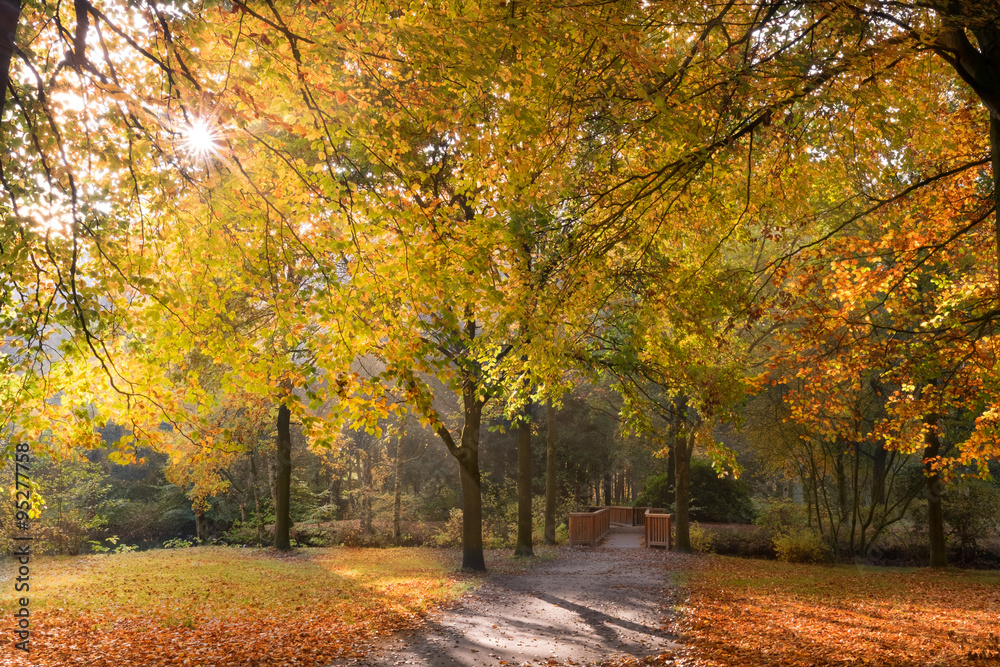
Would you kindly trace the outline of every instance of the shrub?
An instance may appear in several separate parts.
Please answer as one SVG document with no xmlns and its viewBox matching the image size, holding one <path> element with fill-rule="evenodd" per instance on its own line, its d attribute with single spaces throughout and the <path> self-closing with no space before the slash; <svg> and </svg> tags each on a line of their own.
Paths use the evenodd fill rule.
<svg viewBox="0 0 1000 667">
<path fill-rule="evenodd" d="M 807 526 L 808 520 L 806 508 L 800 504 L 788 499 L 772 499 L 761 502 L 755 523 L 774 535 Z"/>
<path fill-rule="evenodd" d="M 462 542 L 463 525 L 462 521 L 463 514 L 461 509 L 453 509 L 450 513 L 448 519 L 438 533 L 433 536 L 432 543 L 437 546 L 448 547 L 460 546 Z"/>
<path fill-rule="evenodd" d="M 180 538 L 173 538 L 165 541 L 163 544 L 163 549 L 178 548 L 189 548 L 193 546 L 193 542 Z"/>
<path fill-rule="evenodd" d="M 261 545 L 268 543 L 273 537 L 273 528 L 269 530 L 259 524 L 265 519 L 259 519 L 256 517 L 251 517 L 247 521 L 235 520 L 228 530 L 223 533 L 221 540 L 228 544 L 240 544 L 244 545 L 248 544 Z"/>
<path fill-rule="evenodd" d="M 730 477 L 720 477 L 708 461 L 692 460 L 691 464 L 690 479 L 691 500 L 689 509 L 692 520 L 719 523 L 751 523 L 754 519 L 755 513 L 747 485 L 744 481 Z M 667 484 L 667 472 L 647 478 L 643 491 L 636 500 L 635 505 L 641 506 L 672 508 L 674 488 Z"/>
<path fill-rule="evenodd" d="M 757 558 L 774 558 L 772 535 L 769 531 L 762 527 L 750 524 L 702 524 L 702 526 L 712 537 L 713 548 L 715 554 Z"/>
<path fill-rule="evenodd" d="M 978 545 L 977 540 L 988 534 L 1000 526 L 1000 488 L 994 483 L 978 479 L 970 479 L 955 488 L 949 490 L 944 498 L 942 509 L 945 521 L 950 528 L 950 536 L 958 545 L 961 550 L 963 561 L 974 559 Z"/>
<path fill-rule="evenodd" d="M 691 465 L 690 487 L 691 491 L 691 517 L 697 521 L 721 523 L 752 523 L 755 517 L 755 512 L 746 483 L 742 480 L 728 476 L 720 478 L 716 470 L 706 461 L 692 460 Z"/>
<path fill-rule="evenodd" d="M 817 563 L 827 560 L 827 549 L 820 536 L 813 529 L 799 527 L 776 535 L 773 541 L 776 554 L 779 560 L 792 563 Z"/>
<path fill-rule="evenodd" d="M 634 504 L 637 507 L 660 507 L 667 508 L 672 502 L 672 495 L 673 491 L 672 487 L 668 485 L 668 473 L 656 474 L 645 479 L 642 491 L 637 498 Z"/>
<path fill-rule="evenodd" d="M 701 525 L 696 522 L 692 522 L 689 527 L 689 533 L 691 546 L 694 551 L 708 553 L 714 553 L 715 549 L 715 544 L 713 535 Z"/>
</svg>

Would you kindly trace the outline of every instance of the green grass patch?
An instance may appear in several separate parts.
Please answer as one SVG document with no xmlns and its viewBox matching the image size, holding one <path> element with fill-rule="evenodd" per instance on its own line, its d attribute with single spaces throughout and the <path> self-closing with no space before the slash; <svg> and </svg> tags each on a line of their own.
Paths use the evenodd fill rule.
<svg viewBox="0 0 1000 667">
<path fill-rule="evenodd" d="M 71 557 L 34 557 L 32 563 L 30 599 L 33 611 L 47 610 L 120 617 L 155 616 L 168 625 L 184 625 L 186 618 L 222 618 L 231 614 L 278 617 L 294 616 L 304 609 L 337 611 L 347 619 L 371 610 L 372 605 L 403 604 L 413 611 L 422 612 L 430 605 L 440 604 L 460 594 L 469 584 L 452 577 L 452 556 L 439 550 L 410 548 L 390 549 L 310 549 L 286 555 L 267 549 L 220 547 L 198 547 L 194 548 Z M 5 596 L 0 608 L 5 613 L 13 610 L 13 596 Z"/>
</svg>

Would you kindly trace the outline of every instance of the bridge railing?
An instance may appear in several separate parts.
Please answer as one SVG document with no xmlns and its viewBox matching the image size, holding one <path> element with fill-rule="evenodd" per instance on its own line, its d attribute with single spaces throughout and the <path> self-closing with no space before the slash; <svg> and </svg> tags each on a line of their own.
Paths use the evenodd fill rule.
<svg viewBox="0 0 1000 667">
<path fill-rule="evenodd" d="M 645 512 L 645 547 L 652 547 L 661 546 L 669 550 L 672 548 L 671 537 L 671 527 L 672 515 L 663 513 L 663 510 L 650 509 Z"/>
<path fill-rule="evenodd" d="M 623 526 L 636 526 L 645 525 L 647 515 L 651 512 L 661 513 L 665 510 L 658 508 L 614 506 L 596 508 L 588 512 L 574 512 L 569 514 L 569 539 L 571 547 L 583 545 L 595 546 L 607 535 L 612 525 Z"/>
<path fill-rule="evenodd" d="M 578 546 L 583 545 L 596 546 L 609 532 L 611 524 L 611 508 L 603 508 L 592 512 L 575 512 L 569 514 L 569 538 L 570 546 Z"/>
</svg>

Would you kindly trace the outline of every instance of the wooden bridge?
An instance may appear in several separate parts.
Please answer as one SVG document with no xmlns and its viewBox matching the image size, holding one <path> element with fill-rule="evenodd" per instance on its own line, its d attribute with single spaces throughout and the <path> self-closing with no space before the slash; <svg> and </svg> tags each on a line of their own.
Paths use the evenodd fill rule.
<svg viewBox="0 0 1000 667">
<path fill-rule="evenodd" d="M 672 515 L 664 513 L 664 509 L 660 508 L 612 506 L 596 508 L 588 512 L 574 512 L 569 514 L 569 536 L 570 546 L 580 546 L 584 545 L 597 546 L 615 526 L 645 526 L 645 546 L 671 548 L 671 523 Z"/>
</svg>

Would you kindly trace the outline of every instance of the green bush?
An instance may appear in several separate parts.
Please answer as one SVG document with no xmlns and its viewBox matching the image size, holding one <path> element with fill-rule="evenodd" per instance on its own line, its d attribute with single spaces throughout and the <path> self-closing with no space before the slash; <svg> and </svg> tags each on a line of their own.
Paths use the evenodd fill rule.
<svg viewBox="0 0 1000 667">
<path fill-rule="evenodd" d="M 715 542 L 713 534 L 707 530 L 697 522 L 692 522 L 689 527 L 689 533 L 691 546 L 694 551 L 706 553 L 715 553 Z"/>
<path fill-rule="evenodd" d="M 779 560 L 792 563 L 815 563 L 827 561 L 827 549 L 820 536 L 813 529 L 799 527 L 777 534 L 773 540 L 775 551 Z"/>
<path fill-rule="evenodd" d="M 755 512 L 746 483 L 742 480 L 729 477 L 719 477 L 717 472 L 707 461 L 693 460 L 691 464 L 690 479 L 690 490 L 691 496 L 689 512 L 692 520 L 711 523 L 752 523 L 755 517 Z M 667 472 L 647 478 L 642 492 L 636 501 L 635 506 L 659 507 L 673 509 L 673 489 L 667 482 Z"/>
<path fill-rule="evenodd" d="M 222 541 L 228 544 L 242 545 L 251 544 L 261 546 L 270 543 L 273 539 L 273 528 L 268 530 L 258 522 L 264 522 L 266 519 L 251 516 L 247 521 L 235 520 L 229 529 L 222 534 Z M 267 518 L 273 522 L 273 516 Z"/>
<path fill-rule="evenodd" d="M 642 491 L 637 498 L 634 504 L 637 507 L 655 507 L 666 508 L 672 504 L 672 499 L 673 489 L 668 483 L 668 473 L 656 474 L 645 479 Z"/>
</svg>

